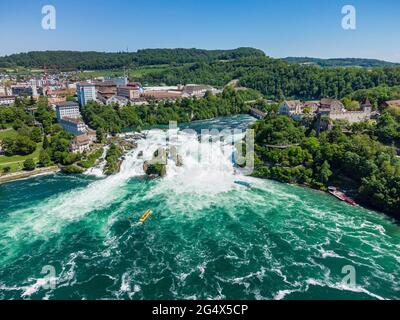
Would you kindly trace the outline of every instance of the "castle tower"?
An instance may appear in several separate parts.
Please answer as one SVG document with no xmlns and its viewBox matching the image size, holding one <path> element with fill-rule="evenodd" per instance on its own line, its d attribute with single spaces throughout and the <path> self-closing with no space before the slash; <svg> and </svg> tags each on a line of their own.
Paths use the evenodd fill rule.
<svg viewBox="0 0 400 320">
<path fill-rule="evenodd" d="M 371 104 L 369 99 L 367 97 L 361 105 L 361 109 L 366 113 L 371 113 L 372 111 L 372 104 Z"/>
</svg>

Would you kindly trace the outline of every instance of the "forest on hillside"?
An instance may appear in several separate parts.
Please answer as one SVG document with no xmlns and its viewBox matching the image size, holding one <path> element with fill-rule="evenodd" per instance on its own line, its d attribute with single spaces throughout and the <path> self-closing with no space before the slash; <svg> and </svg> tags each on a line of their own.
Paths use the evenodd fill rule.
<svg viewBox="0 0 400 320">
<path fill-rule="evenodd" d="M 71 51 L 35 51 L 24 53 L 14 54 L 0 58 L 0 68 L 11 68 L 15 67 L 38 68 L 48 67 L 63 70 L 100 70 L 147 65 L 168 64 L 177 64 L 201 62 L 208 62 L 220 60 L 227 60 L 250 56 L 257 56 L 261 57 L 266 55 L 261 50 L 250 48 L 240 48 L 229 50 L 179 49 L 146 49 L 135 52 L 118 52 L 114 53 L 98 52 L 93 51 L 89 52 Z"/>
<path fill-rule="evenodd" d="M 380 64 L 371 68 L 353 67 L 334 67 L 324 68 L 314 65 L 302 65 L 268 57 L 261 50 L 250 48 L 239 48 L 231 50 L 171 49 L 147 49 L 129 53 L 76 52 L 66 51 L 32 52 L 8 56 L 0 58 L 0 68 L 19 66 L 30 68 L 34 67 L 40 68 L 46 65 L 49 68 L 80 70 L 108 70 L 121 71 L 125 66 L 137 73 L 130 80 L 141 82 L 145 85 L 171 85 L 193 83 L 206 84 L 223 87 L 232 80 L 237 79 L 239 86 L 255 89 L 263 94 L 268 98 L 279 101 L 286 99 L 301 99 L 308 100 L 326 97 L 341 99 L 356 94 L 359 99 L 360 95 L 371 95 L 376 108 L 384 97 L 397 98 L 397 94 L 391 94 L 393 90 L 384 88 L 400 86 L 400 66 L 387 66 Z M 375 60 L 365 59 L 339 59 L 342 63 L 372 65 Z M 377 92 L 365 92 L 377 87 L 380 95 L 379 99 L 375 97 Z M 140 72 L 141 68 L 147 68 L 145 72 Z M 385 90 L 390 93 L 382 95 Z"/>
<path fill-rule="evenodd" d="M 400 66 L 400 64 L 376 59 L 354 58 L 337 58 L 325 59 L 306 57 L 288 57 L 283 59 L 288 62 L 294 64 L 310 64 L 317 65 L 321 67 L 363 67 L 367 68 L 378 67 L 391 67 Z"/>
<path fill-rule="evenodd" d="M 365 122 L 352 125 L 348 127 L 348 133 L 343 133 L 343 127 L 338 123 L 333 124 L 332 130 L 326 131 L 317 137 L 313 124 L 308 120 L 297 122 L 286 116 L 269 115 L 266 119 L 258 121 L 252 126 L 255 131 L 256 168 L 254 175 L 258 177 L 272 179 L 288 183 L 295 183 L 310 186 L 317 189 L 326 190 L 329 185 L 339 186 L 350 191 L 359 203 L 366 205 L 400 218 L 400 161 L 396 153 L 395 145 L 399 143 L 400 135 L 400 114 L 395 110 L 386 110 L 376 123 Z M 281 145 L 286 144 L 292 145 L 285 149 L 270 148 L 270 145 Z"/>
<path fill-rule="evenodd" d="M 380 68 L 367 69 L 363 68 L 323 68 L 316 66 L 305 66 L 288 63 L 284 61 L 267 57 L 245 57 L 224 62 L 216 61 L 209 63 L 197 63 L 190 65 L 184 65 L 172 67 L 160 71 L 150 72 L 143 76 L 140 81 L 153 84 L 160 83 L 171 85 L 178 83 L 205 83 L 221 87 L 233 79 L 239 79 L 239 85 L 260 91 L 268 98 L 280 101 L 284 99 L 319 99 L 323 97 L 328 97 L 340 99 L 353 93 L 354 91 L 373 88 L 382 85 L 390 87 L 400 85 L 400 67 Z"/>
</svg>

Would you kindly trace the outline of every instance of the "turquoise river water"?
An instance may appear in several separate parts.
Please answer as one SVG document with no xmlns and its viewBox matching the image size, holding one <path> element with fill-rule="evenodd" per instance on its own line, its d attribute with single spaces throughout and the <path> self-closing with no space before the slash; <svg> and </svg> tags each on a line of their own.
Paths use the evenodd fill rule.
<svg viewBox="0 0 400 320">
<path fill-rule="evenodd" d="M 231 160 L 232 146 L 222 144 L 213 147 L 199 141 L 194 134 L 185 134 L 177 145 L 178 152 L 182 155 L 184 166 L 180 168 L 169 162 L 167 177 L 157 180 L 143 179 L 143 159 L 138 159 L 138 152 L 144 151 L 144 159 L 149 158 L 162 142 L 162 131 L 150 131 L 146 139 L 140 140 L 138 148 L 126 156 L 119 174 L 109 177 L 94 175 L 71 176 L 52 174 L 0 185 L 0 299 L 400 299 L 400 227 L 382 214 L 359 207 L 351 207 L 326 194 L 298 187 L 236 175 Z M 188 126 L 197 130 L 204 128 L 245 128 L 253 119 L 247 116 L 231 117 L 193 123 Z M 139 218 L 149 208 L 155 212 L 144 224 L 137 223 Z M 345 282 L 346 270 L 354 270 L 354 282 Z M 243 180 L 253 184 L 251 189 L 235 184 L 235 180 Z M 54 271 L 49 277 L 48 269 Z"/>
</svg>

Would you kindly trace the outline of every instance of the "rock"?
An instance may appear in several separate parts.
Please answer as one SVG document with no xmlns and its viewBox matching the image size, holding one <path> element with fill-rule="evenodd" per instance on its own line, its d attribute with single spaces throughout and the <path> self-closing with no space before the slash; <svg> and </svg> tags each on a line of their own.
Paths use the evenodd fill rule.
<svg viewBox="0 0 400 320">
<path fill-rule="evenodd" d="M 143 169 L 147 176 L 151 177 L 149 178 L 164 177 L 166 174 L 166 164 L 152 163 L 148 161 L 145 161 L 143 165 Z"/>
<path fill-rule="evenodd" d="M 143 156 L 143 151 L 140 151 L 138 154 L 137 158 L 142 158 Z"/>
<path fill-rule="evenodd" d="M 150 164 L 149 161 L 145 161 L 143 165 L 143 169 L 146 174 L 147 174 Z"/>
<path fill-rule="evenodd" d="M 163 177 L 165 176 L 167 171 L 166 168 L 168 160 L 168 152 L 165 148 L 160 148 L 154 152 L 153 159 L 149 161 L 145 161 L 143 165 L 143 169 L 147 176 L 151 177 L 149 178 Z"/>
</svg>

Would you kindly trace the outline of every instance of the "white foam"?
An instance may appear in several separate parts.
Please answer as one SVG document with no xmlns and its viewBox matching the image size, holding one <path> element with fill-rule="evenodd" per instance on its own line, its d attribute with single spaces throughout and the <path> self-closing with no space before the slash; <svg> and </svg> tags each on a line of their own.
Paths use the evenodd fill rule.
<svg viewBox="0 0 400 320">
<path fill-rule="evenodd" d="M 89 169 L 85 172 L 86 175 L 90 175 L 95 176 L 101 178 L 101 177 L 105 177 L 104 173 L 104 169 L 106 165 L 106 161 L 105 160 L 107 153 L 108 149 L 109 151 L 109 146 L 105 146 L 103 149 L 103 152 L 101 156 L 98 161 L 99 161 L 98 165 Z"/>
</svg>

